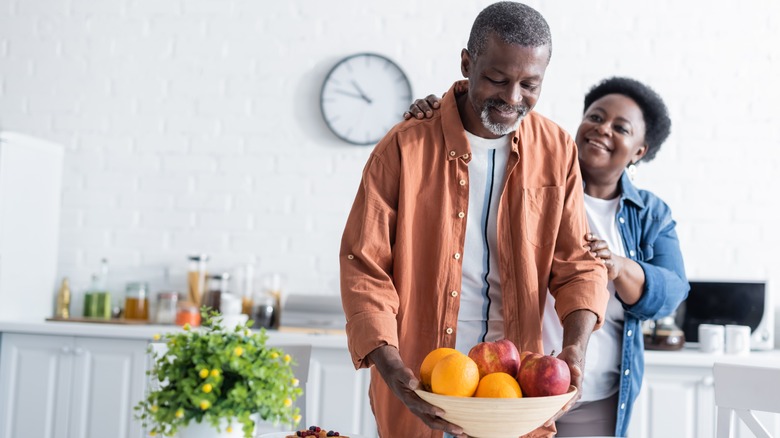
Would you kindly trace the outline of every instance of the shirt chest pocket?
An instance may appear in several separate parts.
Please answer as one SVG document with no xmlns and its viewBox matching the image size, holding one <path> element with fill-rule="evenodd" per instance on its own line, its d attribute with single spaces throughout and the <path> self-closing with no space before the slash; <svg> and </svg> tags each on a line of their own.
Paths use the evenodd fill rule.
<svg viewBox="0 0 780 438">
<path fill-rule="evenodd" d="M 563 200 L 563 187 L 555 186 L 551 187 L 529 188 L 523 189 L 523 214 L 525 221 L 525 225 L 526 237 L 529 242 L 538 247 L 545 247 L 554 244 L 561 219 Z"/>
</svg>

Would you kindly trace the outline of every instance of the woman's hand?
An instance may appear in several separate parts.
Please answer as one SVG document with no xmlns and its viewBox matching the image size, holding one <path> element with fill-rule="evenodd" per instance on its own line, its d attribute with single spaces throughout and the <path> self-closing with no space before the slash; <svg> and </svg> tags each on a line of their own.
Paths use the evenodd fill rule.
<svg viewBox="0 0 780 438">
<path fill-rule="evenodd" d="M 440 98 L 433 94 L 432 94 L 423 99 L 416 99 L 410 106 L 409 111 L 403 113 L 404 120 L 408 120 L 414 117 L 417 119 L 429 118 L 433 116 L 433 110 L 440 108 Z"/>
<path fill-rule="evenodd" d="M 604 262 L 608 272 L 608 280 L 614 280 L 620 276 L 625 258 L 616 255 L 612 253 L 606 241 L 602 240 L 594 234 L 589 233 L 585 236 L 587 243 L 585 246 L 591 253 L 593 255 Z"/>
<path fill-rule="evenodd" d="M 418 396 L 414 391 L 421 388 L 421 384 L 412 371 L 403 362 L 397 349 L 388 345 L 384 345 L 371 352 L 368 356 L 369 361 L 373 363 L 384 380 L 396 396 L 400 400 L 431 429 L 441 430 L 458 438 L 468 438 L 460 427 L 441 419 L 445 411 L 428 403 Z"/>
</svg>

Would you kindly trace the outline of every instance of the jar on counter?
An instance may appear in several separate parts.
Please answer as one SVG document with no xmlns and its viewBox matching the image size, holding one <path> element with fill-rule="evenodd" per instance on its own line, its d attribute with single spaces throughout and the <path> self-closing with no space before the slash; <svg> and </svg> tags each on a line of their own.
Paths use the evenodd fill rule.
<svg viewBox="0 0 780 438">
<path fill-rule="evenodd" d="M 166 291 L 162 292 L 159 292 L 157 296 L 157 311 L 155 320 L 157 324 L 175 324 L 177 315 L 177 306 L 179 298 L 179 293 L 172 291 Z"/>
<path fill-rule="evenodd" d="M 221 312 L 221 297 L 228 292 L 228 285 L 230 277 L 230 273 L 211 274 L 207 276 L 207 291 L 204 295 L 201 305 L 211 307 L 213 311 Z"/>
<path fill-rule="evenodd" d="M 200 311 L 197 305 L 189 301 L 182 301 L 178 303 L 175 324 L 181 326 L 188 324 L 192 327 L 196 327 L 200 325 L 201 319 Z"/>
<path fill-rule="evenodd" d="M 203 295 L 206 291 L 206 286 L 207 264 L 209 257 L 206 253 L 188 256 L 188 300 L 196 305 L 196 306 L 201 304 L 203 299 Z"/>
<path fill-rule="evenodd" d="M 149 317 L 148 286 L 147 282 L 130 282 L 126 284 L 125 295 L 125 299 L 124 318 L 130 320 L 137 320 L 148 321 Z"/>
</svg>

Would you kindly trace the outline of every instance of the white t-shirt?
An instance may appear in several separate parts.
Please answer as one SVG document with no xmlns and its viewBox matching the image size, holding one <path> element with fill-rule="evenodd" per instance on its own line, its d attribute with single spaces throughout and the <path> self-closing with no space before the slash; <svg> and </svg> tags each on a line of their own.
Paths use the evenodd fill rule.
<svg viewBox="0 0 780 438">
<path fill-rule="evenodd" d="M 466 132 L 471 146 L 471 159 L 468 164 L 469 184 L 469 197 L 465 239 L 463 253 L 462 287 L 460 298 L 456 342 L 456 350 L 466 353 L 476 344 L 483 341 L 494 341 L 504 337 L 503 329 L 502 300 L 497 251 L 497 217 L 498 207 L 504 183 L 507 163 L 510 149 L 510 135 L 495 139 L 485 139 Z"/>
<path fill-rule="evenodd" d="M 590 401 L 601 400 L 610 396 L 618 391 L 622 348 L 622 332 L 624 317 L 624 311 L 621 304 L 615 296 L 615 287 L 613 281 L 608 281 L 608 288 L 611 297 L 608 302 L 605 321 L 602 327 L 591 335 L 587 350 L 581 401 Z M 592 233 L 608 243 L 611 253 L 620 256 L 625 256 L 624 245 L 617 226 L 616 217 L 619 205 L 619 198 L 605 200 L 585 195 L 585 204 L 588 222 Z M 559 354 L 562 347 L 563 330 L 554 308 L 555 300 L 548 291 L 543 321 L 543 341 L 545 354 L 550 354 L 553 349 Z"/>
</svg>

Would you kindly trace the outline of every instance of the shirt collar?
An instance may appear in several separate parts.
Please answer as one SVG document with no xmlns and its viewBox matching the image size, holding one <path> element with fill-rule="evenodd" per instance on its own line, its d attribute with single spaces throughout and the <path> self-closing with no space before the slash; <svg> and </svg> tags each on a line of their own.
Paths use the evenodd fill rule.
<svg viewBox="0 0 780 438">
<path fill-rule="evenodd" d="M 620 182 L 621 186 L 621 190 L 622 194 L 621 197 L 623 201 L 630 201 L 636 205 L 641 209 L 645 207 L 644 203 L 638 190 L 632 183 L 628 174 L 624 171 L 622 174 Z"/>
</svg>

